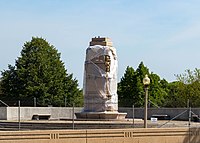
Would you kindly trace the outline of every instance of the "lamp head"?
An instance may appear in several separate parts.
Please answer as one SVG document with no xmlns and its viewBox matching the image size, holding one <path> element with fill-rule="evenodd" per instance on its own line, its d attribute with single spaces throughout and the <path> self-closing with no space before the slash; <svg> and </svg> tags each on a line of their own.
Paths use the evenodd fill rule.
<svg viewBox="0 0 200 143">
<path fill-rule="evenodd" d="M 143 82 L 144 86 L 148 86 L 150 84 L 150 80 L 147 74 L 146 73 L 144 80 L 143 78 Z"/>
</svg>

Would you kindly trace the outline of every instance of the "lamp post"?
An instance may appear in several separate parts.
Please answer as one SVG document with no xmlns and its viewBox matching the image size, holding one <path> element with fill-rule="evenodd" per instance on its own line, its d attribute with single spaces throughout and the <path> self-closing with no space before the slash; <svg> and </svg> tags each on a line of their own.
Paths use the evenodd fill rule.
<svg viewBox="0 0 200 143">
<path fill-rule="evenodd" d="M 145 90 L 145 101 L 144 114 L 144 128 L 147 128 L 147 109 L 148 95 L 148 87 L 150 83 L 150 78 L 149 80 L 148 75 L 145 75 L 145 79 L 144 77 L 143 82 Z"/>
</svg>

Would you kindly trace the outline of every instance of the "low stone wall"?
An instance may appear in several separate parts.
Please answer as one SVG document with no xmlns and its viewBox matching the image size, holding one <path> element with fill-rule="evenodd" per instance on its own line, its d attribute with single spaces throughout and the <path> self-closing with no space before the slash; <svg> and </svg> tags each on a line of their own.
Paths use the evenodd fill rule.
<svg viewBox="0 0 200 143">
<path fill-rule="evenodd" d="M 0 107 L 0 120 L 7 120 L 7 107 Z"/>
<path fill-rule="evenodd" d="M 176 120 L 188 120 L 189 118 L 189 109 L 187 108 L 148 108 L 148 119 L 150 119 L 152 115 L 169 115 L 171 119 L 175 117 L 176 117 Z M 144 116 L 144 109 L 142 108 L 134 108 L 134 117 L 137 118 L 143 118 Z M 126 112 L 127 114 L 127 118 L 132 118 L 133 116 L 133 108 L 126 108 L 120 107 L 119 110 L 119 112 Z M 195 114 L 199 116 L 200 116 L 200 108 L 192 108 L 191 111 Z M 178 116 L 179 115 L 181 116 Z"/>
<path fill-rule="evenodd" d="M 196 128 L 192 129 L 193 128 L 163 128 L 165 129 L 158 128 L 160 129 L 154 128 L 155 129 L 150 128 L 152 129 L 117 129 L 95 130 L 66 130 L 52 131 L 46 130 L 48 131 L 24 131 L 0 132 L 0 142 L 3 143 L 17 143 L 15 142 L 24 143 L 96 143 L 151 143 L 199 143 L 200 141 L 200 129 Z"/>
<path fill-rule="evenodd" d="M 21 120 L 31 120 L 33 115 L 36 114 L 49 114 L 51 115 L 51 119 L 58 119 L 63 118 L 68 119 L 72 119 L 73 109 L 72 107 L 21 107 L 20 110 L 20 114 Z M 153 115 L 157 114 L 161 115 L 165 114 L 170 116 L 170 118 L 176 117 L 176 116 L 180 114 L 182 115 L 176 118 L 178 120 L 188 120 L 189 116 L 189 110 L 186 108 L 148 108 L 148 118 L 149 118 Z M 0 120 L 18 120 L 19 108 L 17 107 L 0 107 Z M 132 118 L 133 116 L 133 108 L 127 108 L 119 107 L 119 112 L 126 113 L 127 113 L 127 118 Z M 144 116 L 144 112 L 143 108 L 134 108 L 134 117 L 137 118 L 143 118 Z M 200 116 L 200 108 L 192 108 L 192 112 L 196 113 L 195 114 Z M 82 111 L 82 108 L 80 107 L 75 107 L 74 110 L 75 113 L 78 113 Z"/>
<path fill-rule="evenodd" d="M 62 119 L 60 118 L 68 119 L 72 119 L 73 113 L 73 108 L 71 107 L 20 107 L 20 119 L 23 120 L 31 120 L 33 116 L 33 115 L 40 114 L 49 114 L 52 116 L 49 118 L 54 119 Z M 2 111 L 0 115 L 0 120 L 18 120 L 19 110 L 19 108 L 17 107 L 2 107 L 1 106 L 0 111 Z M 76 108 L 78 107 L 74 108 L 74 112 L 81 112 L 82 108 Z"/>
</svg>

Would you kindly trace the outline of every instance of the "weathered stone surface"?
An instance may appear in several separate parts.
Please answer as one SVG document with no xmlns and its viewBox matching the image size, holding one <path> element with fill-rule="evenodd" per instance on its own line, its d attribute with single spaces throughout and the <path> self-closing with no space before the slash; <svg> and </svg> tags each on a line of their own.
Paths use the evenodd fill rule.
<svg viewBox="0 0 200 143">
<path fill-rule="evenodd" d="M 111 40 L 107 38 L 96 37 L 91 39 L 93 40 L 90 42 L 90 46 L 87 48 L 86 53 L 85 65 L 84 74 L 84 83 L 83 87 L 84 95 L 84 108 L 83 112 L 79 113 L 76 114 L 78 118 L 88 118 L 107 119 L 111 118 L 112 119 L 116 119 L 124 117 L 125 119 L 125 112 L 124 114 L 118 113 L 118 106 L 117 83 L 117 74 L 118 64 L 116 50 L 113 46 Z"/>
</svg>

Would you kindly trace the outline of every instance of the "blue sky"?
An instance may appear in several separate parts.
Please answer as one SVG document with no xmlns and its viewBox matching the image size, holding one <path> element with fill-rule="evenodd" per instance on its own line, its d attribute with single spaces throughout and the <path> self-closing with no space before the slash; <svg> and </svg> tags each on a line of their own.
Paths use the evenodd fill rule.
<svg viewBox="0 0 200 143">
<path fill-rule="evenodd" d="M 81 88 L 82 87 L 83 73 L 85 55 L 85 51 L 92 37 L 101 36 L 110 37 L 117 51 L 119 63 L 118 76 L 118 80 L 122 77 L 127 66 L 131 66 L 136 69 L 141 61 L 153 72 L 169 81 L 177 80 L 173 74 L 181 74 L 187 69 L 199 68 L 200 66 L 200 16 L 200 0 L 33 0 L 0 0 L 0 70 L 7 69 L 8 64 L 14 65 L 15 61 L 20 54 L 23 45 L 26 41 L 30 41 L 32 36 L 43 37 L 58 49 L 61 54 L 61 59 L 64 63 L 69 73 L 73 73 L 74 77 L 78 79 Z"/>
</svg>

